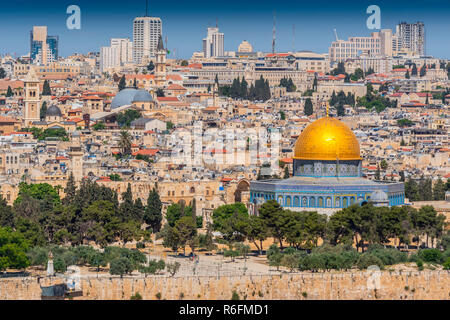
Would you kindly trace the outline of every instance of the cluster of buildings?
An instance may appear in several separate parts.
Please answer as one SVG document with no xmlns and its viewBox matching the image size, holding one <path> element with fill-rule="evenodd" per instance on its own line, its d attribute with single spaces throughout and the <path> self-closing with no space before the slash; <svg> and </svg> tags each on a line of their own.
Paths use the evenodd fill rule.
<svg viewBox="0 0 450 320">
<path fill-rule="evenodd" d="M 449 60 L 426 56 L 424 24 L 399 23 L 396 32 L 382 30 L 367 37 L 353 37 L 332 42 L 328 54 L 308 51 L 286 52 L 255 52 L 250 41 L 243 41 L 235 51 L 225 51 L 224 36 L 217 27 L 208 29 L 201 52 L 195 52 L 189 60 L 170 59 L 163 39 L 161 18 L 144 16 L 133 20 L 133 39 L 115 38 L 98 52 L 62 57 L 58 56 L 58 38 L 47 35 L 46 27 L 33 27 L 29 56 L 18 58 L 6 56 L 0 58 L 6 77 L 0 80 L 0 195 L 12 203 L 17 195 L 19 182 L 46 183 L 64 188 L 70 173 L 79 181 L 86 178 L 115 189 L 121 194 L 130 182 L 135 197 L 146 199 L 149 191 L 157 185 L 164 206 L 182 201 L 188 204 L 196 203 L 197 215 L 209 221 L 213 210 L 221 205 L 241 200 L 254 213 L 263 202 L 272 199 L 293 210 L 318 210 L 328 214 L 355 203 L 373 202 L 377 205 L 392 206 L 408 203 L 402 177 L 419 179 L 423 176 L 446 181 L 450 176 L 449 103 L 450 84 L 447 73 Z M 328 106 L 330 99 L 341 92 L 357 101 L 368 93 L 368 87 L 391 101 L 397 101 L 397 107 L 378 112 L 360 105 L 345 105 L 345 115 L 336 118 L 336 108 Z M 221 94 L 220 87 L 231 86 L 236 78 L 245 79 L 249 89 L 261 77 L 269 83 L 270 99 L 253 101 L 243 97 L 236 99 Z M 343 62 L 347 73 L 372 69 L 373 73 L 355 81 L 348 82 L 344 74 L 331 74 L 338 62 Z M 64 132 L 64 137 L 48 135 L 38 139 L 31 129 Z M 120 119 L 131 109 L 140 114 L 124 127 Z M 130 150 L 124 151 L 122 130 L 129 132 Z M 280 85 L 281 79 L 290 79 L 295 86 L 293 91 Z M 313 115 L 305 115 L 304 109 L 307 101 L 313 104 Z M 425 68 L 426 74 L 411 76 L 414 64 L 418 70 Z M 45 80 L 50 84 L 51 95 L 42 95 Z M 118 89 L 122 75 L 125 80 L 125 88 Z M 402 125 L 401 119 L 410 120 L 408 126 Z M 5 96 L 9 87 L 15 95 Z M 380 170 L 380 163 L 388 164 Z"/>
</svg>

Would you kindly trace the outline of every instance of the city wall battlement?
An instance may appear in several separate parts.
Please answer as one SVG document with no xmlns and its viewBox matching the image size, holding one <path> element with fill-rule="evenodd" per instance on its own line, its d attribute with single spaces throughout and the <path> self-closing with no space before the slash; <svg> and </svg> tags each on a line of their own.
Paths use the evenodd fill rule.
<svg viewBox="0 0 450 320">
<path fill-rule="evenodd" d="M 274 275 L 223 277 L 168 277 L 164 276 L 134 277 L 129 276 L 121 278 L 117 276 L 107 276 L 82 278 L 80 284 L 84 296 L 73 299 L 102 300 L 128 300 L 138 291 L 144 299 L 157 299 L 158 292 L 161 299 L 207 299 L 230 300 L 234 290 L 238 293 L 241 299 L 280 299 L 284 300 L 297 299 L 319 300 L 326 299 L 349 299 L 353 300 L 380 299 L 435 299 L 450 300 L 450 271 L 430 271 L 412 272 L 382 271 L 376 286 L 368 284 L 369 273 L 363 272 L 319 273 L 288 273 L 280 275 Z M 48 286 L 65 282 L 64 278 L 57 277 L 47 278 L 23 277 L 25 278 L 8 278 L 0 279 L 0 300 L 12 300 L 16 299 L 41 300 L 41 291 L 40 286 Z"/>
</svg>

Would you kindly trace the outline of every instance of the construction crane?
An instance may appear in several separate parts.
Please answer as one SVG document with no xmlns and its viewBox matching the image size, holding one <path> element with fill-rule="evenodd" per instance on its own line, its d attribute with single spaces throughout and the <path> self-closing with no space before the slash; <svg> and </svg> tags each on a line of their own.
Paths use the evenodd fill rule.
<svg viewBox="0 0 450 320">
<path fill-rule="evenodd" d="M 338 41 L 339 41 L 336 29 L 334 29 L 334 34 L 337 42 Z"/>
</svg>

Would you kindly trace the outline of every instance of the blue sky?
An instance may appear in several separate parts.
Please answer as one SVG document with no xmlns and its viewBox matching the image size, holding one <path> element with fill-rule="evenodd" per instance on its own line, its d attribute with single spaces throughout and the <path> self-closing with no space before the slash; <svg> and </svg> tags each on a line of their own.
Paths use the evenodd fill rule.
<svg viewBox="0 0 450 320">
<path fill-rule="evenodd" d="M 324 0 L 311 0 L 255 1 L 233 0 L 218 1 L 210 0 L 185 1 L 175 0 L 158 2 L 149 0 L 149 15 L 161 17 L 163 21 L 163 35 L 168 37 L 168 48 L 177 54 L 177 58 L 189 58 L 193 51 L 201 51 L 202 39 L 206 33 L 207 26 L 215 25 L 217 18 L 220 30 L 225 34 L 225 50 L 236 50 L 240 42 L 244 40 L 251 42 L 257 51 L 271 51 L 273 12 L 276 11 L 277 29 L 277 37 L 276 48 L 278 52 L 292 50 L 293 36 L 293 25 L 295 25 L 295 50 L 310 50 L 318 52 L 327 52 L 330 42 L 334 40 L 333 28 L 337 28 L 338 36 L 345 39 L 352 35 L 368 35 L 373 31 L 366 28 L 367 17 L 366 10 L 369 5 L 376 4 L 381 8 L 381 27 L 394 29 L 396 24 L 401 21 L 413 22 L 420 21 L 425 23 L 427 41 L 426 46 L 427 54 L 443 58 L 450 58 L 450 1 L 446 0 L 409 1 L 403 0 L 385 0 L 381 1 L 353 0 L 330 1 Z M 64 56 L 77 52 L 99 51 L 100 46 L 108 45 L 110 37 L 132 37 L 132 22 L 134 17 L 143 15 L 145 11 L 145 0 L 115 1 L 95 0 L 17 1 L 2 3 L 0 14 L 0 54 L 8 53 L 25 54 L 29 52 L 29 33 L 33 25 L 47 25 L 49 35 L 59 35 L 60 39 L 59 51 Z M 72 4 L 77 4 L 81 9 L 82 22 L 81 30 L 67 30 L 66 25 L 66 8 Z"/>
</svg>

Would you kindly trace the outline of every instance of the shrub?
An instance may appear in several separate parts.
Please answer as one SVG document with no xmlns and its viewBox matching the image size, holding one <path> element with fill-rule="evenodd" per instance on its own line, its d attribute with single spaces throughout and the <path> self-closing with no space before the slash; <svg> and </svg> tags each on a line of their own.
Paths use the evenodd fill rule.
<svg viewBox="0 0 450 320">
<path fill-rule="evenodd" d="M 135 295 L 131 296 L 130 300 L 141 300 L 143 299 L 139 292 L 135 293 Z"/>
<path fill-rule="evenodd" d="M 424 269 L 423 262 L 423 261 L 419 259 L 416 263 L 419 271 L 422 271 Z"/>
<path fill-rule="evenodd" d="M 235 290 L 232 292 L 232 296 L 231 300 L 240 300 L 240 298 L 237 292 Z"/>
<path fill-rule="evenodd" d="M 450 257 L 446 258 L 448 259 L 443 263 L 443 266 L 444 270 L 450 270 Z"/>
<path fill-rule="evenodd" d="M 141 242 L 137 242 L 136 247 L 138 249 L 144 249 L 145 247 L 145 243 Z"/>
<path fill-rule="evenodd" d="M 366 269 L 370 266 L 375 265 L 379 267 L 380 267 L 380 269 L 384 267 L 383 261 L 378 257 L 377 256 L 367 252 L 362 254 L 361 254 L 357 262 L 357 267 L 361 270 Z"/>
<path fill-rule="evenodd" d="M 388 249 L 383 248 L 381 249 L 368 250 L 368 252 L 377 257 L 382 261 L 384 265 L 392 265 L 400 263 L 405 262 L 409 259 L 408 258 L 407 254 L 396 249 L 392 248 Z"/>
<path fill-rule="evenodd" d="M 161 293 L 159 292 L 158 293 L 157 292 L 155 296 L 159 301 L 161 298 Z"/>
<path fill-rule="evenodd" d="M 419 256 L 423 261 L 428 262 L 442 263 L 443 261 L 443 256 L 441 251 L 437 249 L 423 249 L 419 251 Z"/>
</svg>

